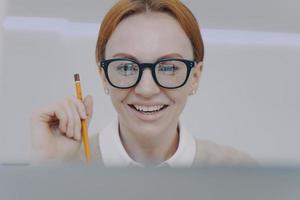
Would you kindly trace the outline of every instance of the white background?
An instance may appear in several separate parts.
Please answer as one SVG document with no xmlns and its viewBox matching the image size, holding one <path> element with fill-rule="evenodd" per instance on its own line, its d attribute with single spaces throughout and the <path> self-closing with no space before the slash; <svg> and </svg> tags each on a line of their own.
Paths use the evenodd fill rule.
<svg viewBox="0 0 300 200">
<path fill-rule="evenodd" d="M 241 1 L 236 0 L 218 1 L 214 0 L 192 1 L 185 2 L 198 18 L 205 43 L 205 67 L 199 90 L 195 96 L 191 97 L 182 116 L 182 121 L 195 136 L 231 146 L 247 152 L 263 164 L 300 165 L 300 78 L 300 11 L 300 0 L 277 1 L 267 0 Z M 30 147 L 30 113 L 34 108 L 60 100 L 66 96 L 74 94 L 73 73 L 80 72 L 84 94 L 92 94 L 95 101 L 95 112 L 89 133 L 96 133 L 117 116 L 108 97 L 104 93 L 96 70 L 94 51 L 99 25 L 107 10 L 116 1 L 93 0 L 87 1 L 53 0 L 42 1 L 34 0 L 12 0 L 6 1 L 0 0 L 0 18 L 2 26 L 0 28 L 0 92 L 1 102 L 0 162 L 27 161 Z"/>
</svg>

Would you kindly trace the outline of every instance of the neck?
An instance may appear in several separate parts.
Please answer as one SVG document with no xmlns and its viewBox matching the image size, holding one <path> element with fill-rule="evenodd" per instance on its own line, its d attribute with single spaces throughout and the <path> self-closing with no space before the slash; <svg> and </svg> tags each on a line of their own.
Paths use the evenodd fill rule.
<svg viewBox="0 0 300 200">
<path fill-rule="evenodd" d="M 120 138 L 125 149 L 129 156 L 134 160 L 144 165 L 156 165 L 168 159 L 176 152 L 179 142 L 179 134 L 177 126 L 177 123 L 169 127 L 162 133 L 157 134 L 157 137 L 143 137 L 143 135 L 138 133 L 134 133 L 127 130 L 125 126 L 119 125 L 119 132 Z"/>
</svg>

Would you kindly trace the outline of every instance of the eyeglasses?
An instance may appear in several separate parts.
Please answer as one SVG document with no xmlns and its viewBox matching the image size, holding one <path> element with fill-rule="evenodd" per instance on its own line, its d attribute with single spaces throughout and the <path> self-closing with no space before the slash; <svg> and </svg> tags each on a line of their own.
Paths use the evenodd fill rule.
<svg viewBox="0 0 300 200">
<path fill-rule="evenodd" d="M 191 70 L 195 65 L 195 61 L 193 61 L 182 59 L 166 59 L 160 60 L 154 63 L 139 63 L 135 60 L 124 58 L 118 58 L 116 59 L 104 60 L 100 62 L 101 67 L 104 69 L 105 75 L 110 84 L 114 87 L 121 89 L 127 89 L 136 86 L 139 82 L 145 69 L 148 68 L 151 70 L 153 78 L 157 85 L 161 87 L 169 89 L 173 89 L 181 87 L 187 82 Z"/>
</svg>

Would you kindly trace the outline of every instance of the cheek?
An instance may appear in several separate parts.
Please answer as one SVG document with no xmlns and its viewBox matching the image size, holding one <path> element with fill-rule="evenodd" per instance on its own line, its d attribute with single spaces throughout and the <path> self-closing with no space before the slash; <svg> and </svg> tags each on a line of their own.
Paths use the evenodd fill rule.
<svg viewBox="0 0 300 200">
<path fill-rule="evenodd" d="M 129 94 L 130 91 L 125 89 L 126 90 L 121 89 L 123 90 L 119 89 L 111 88 L 110 90 L 110 94 L 111 100 L 115 108 L 118 110 L 122 104 Z"/>
<path fill-rule="evenodd" d="M 172 100 L 173 104 L 170 108 L 170 112 L 169 115 L 170 119 L 174 120 L 175 119 L 177 120 L 183 111 L 185 107 L 187 100 L 187 95 L 184 94 L 179 92 L 171 92 L 173 93 L 169 95 Z"/>
<path fill-rule="evenodd" d="M 184 87 L 185 88 L 182 88 L 176 89 L 172 91 L 172 90 L 167 92 L 168 97 L 170 98 L 174 105 L 174 106 L 180 110 L 182 110 L 185 105 L 186 102 L 189 95 L 188 89 Z"/>
</svg>

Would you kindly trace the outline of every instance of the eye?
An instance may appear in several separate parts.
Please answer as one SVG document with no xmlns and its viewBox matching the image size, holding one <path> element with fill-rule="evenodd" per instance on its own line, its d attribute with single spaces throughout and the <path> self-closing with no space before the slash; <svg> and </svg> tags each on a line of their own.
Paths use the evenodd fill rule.
<svg viewBox="0 0 300 200">
<path fill-rule="evenodd" d="M 174 75 L 178 69 L 178 67 L 176 65 L 172 64 L 164 63 L 160 63 L 158 67 L 158 73 L 162 73 L 166 75 Z"/>
<path fill-rule="evenodd" d="M 125 76 L 135 75 L 138 71 L 138 66 L 136 64 L 132 63 L 122 63 L 117 66 L 117 71 L 121 74 Z"/>
</svg>

